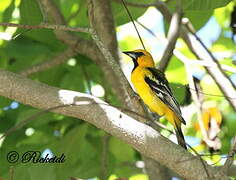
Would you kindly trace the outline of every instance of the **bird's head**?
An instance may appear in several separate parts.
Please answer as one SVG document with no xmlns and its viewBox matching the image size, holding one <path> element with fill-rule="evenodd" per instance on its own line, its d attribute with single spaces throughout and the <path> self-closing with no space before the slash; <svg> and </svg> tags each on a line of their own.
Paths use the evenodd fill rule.
<svg viewBox="0 0 236 180">
<path fill-rule="evenodd" d="M 125 54 L 131 57 L 133 61 L 135 67 L 134 68 L 138 66 L 145 67 L 154 67 L 155 65 L 152 57 L 150 53 L 145 50 L 138 49 L 138 50 L 131 51 L 127 51 L 123 52 Z"/>
</svg>

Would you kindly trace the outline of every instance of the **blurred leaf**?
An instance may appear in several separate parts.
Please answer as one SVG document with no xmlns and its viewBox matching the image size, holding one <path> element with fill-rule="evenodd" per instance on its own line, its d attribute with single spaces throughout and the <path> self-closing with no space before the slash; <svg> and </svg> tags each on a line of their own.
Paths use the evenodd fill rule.
<svg viewBox="0 0 236 180">
<path fill-rule="evenodd" d="M 86 5 L 86 1 L 84 0 L 74 0 L 70 1 L 60 1 L 60 3 L 58 3 L 60 6 L 66 18 L 70 17 L 70 15 L 74 14 L 74 18 L 71 20 L 71 24 L 77 24 L 77 25 L 85 27 L 88 26 L 88 18 Z M 116 23 L 116 25 L 120 25 L 126 23 L 130 21 L 130 19 L 122 3 L 117 2 L 113 2 L 111 3 L 115 21 Z M 142 15 L 147 10 L 144 8 L 140 8 L 128 6 L 129 10 L 132 15 L 133 19 L 136 19 Z M 150 3 L 155 1 L 153 0 L 141 0 L 138 2 L 143 3 Z M 129 0 L 126 2 L 137 2 L 134 0 Z"/>
<path fill-rule="evenodd" d="M 76 66 L 74 67 L 70 67 L 70 71 L 66 73 L 62 80 L 61 81 L 60 87 L 63 88 L 64 88 L 77 91 L 84 92 L 85 92 L 85 82 L 84 75 L 80 66 Z"/>
<path fill-rule="evenodd" d="M 42 22 L 43 18 L 42 14 L 41 13 L 40 9 L 36 0 L 21 0 L 21 3 L 19 8 L 20 10 L 21 21 L 19 21 L 23 24 L 38 24 Z"/>
<path fill-rule="evenodd" d="M 174 56 L 171 59 L 170 63 L 168 65 L 167 69 L 165 73 L 166 77 L 167 78 L 169 82 L 185 84 L 187 83 L 187 79 L 186 79 L 187 77 L 183 63 Z M 178 73 L 178 78 L 176 78 L 176 76 Z"/>
<path fill-rule="evenodd" d="M 43 20 L 44 20 L 40 9 L 38 5 L 37 0 L 22 0 L 19 8 L 21 17 L 20 19 L 20 23 L 24 24 L 37 25 L 43 22 Z M 24 35 L 31 38 L 35 40 L 47 44 L 45 45 L 49 45 L 55 49 L 60 49 L 62 48 L 62 44 L 56 39 L 55 34 L 51 31 L 53 30 L 43 29 L 34 29 L 32 30 L 18 29 L 15 34 L 16 35 L 20 35 L 20 36 Z"/>
<path fill-rule="evenodd" d="M 1 0 L 0 3 L 0 12 L 2 12 L 8 8 L 12 2 L 12 0 Z"/>
<path fill-rule="evenodd" d="M 225 6 L 232 0 L 182 0 L 183 9 L 186 11 L 187 9 L 187 11 L 194 10 L 194 11 L 198 10 L 202 11 L 207 10 L 211 10 L 224 6 Z M 171 1 L 170 3 L 172 3 Z M 176 1 L 175 2 L 176 4 Z"/>
<path fill-rule="evenodd" d="M 213 14 L 213 10 L 206 10 L 204 11 L 186 11 L 186 14 L 185 12 L 184 17 L 187 17 L 193 25 L 196 30 L 198 30 L 207 23 L 207 22 Z"/>
<path fill-rule="evenodd" d="M 186 2 L 182 1 L 184 14 L 183 17 L 184 17 L 188 18 L 193 25 L 196 30 L 198 30 L 204 25 L 205 25 L 208 20 L 209 20 L 213 13 L 213 9 L 207 8 L 207 9 L 200 8 L 198 9 L 186 8 L 187 4 L 191 2 L 196 1 L 194 0 Z M 175 12 L 176 10 L 175 5 L 176 7 L 176 1 L 170 1 L 170 3 L 168 3 L 168 7 L 170 8 L 172 12 Z M 169 24 L 165 24 L 165 29 L 167 29 L 169 28 Z M 204 4 L 204 8 L 205 8 L 205 2 Z M 196 2 L 198 2 L 197 0 Z"/>
<path fill-rule="evenodd" d="M 118 25 L 124 24 L 126 23 L 130 21 L 131 21 L 122 3 L 113 2 L 112 5 L 114 17 L 117 26 Z M 146 10 L 145 8 L 140 8 L 129 6 L 128 7 L 128 8 L 133 19 L 135 20 L 142 15 L 143 15 Z M 142 3 L 150 3 L 155 1 L 153 0 L 140 0 L 137 2 Z M 128 0 L 125 2 L 131 2 L 135 3 L 138 1 L 134 0 Z"/>
<path fill-rule="evenodd" d="M 186 87 L 184 85 L 176 83 L 171 83 L 168 85 L 170 85 L 172 92 L 176 98 L 179 103 L 182 104 L 183 104 L 186 96 L 187 91 L 186 93 Z"/>
<path fill-rule="evenodd" d="M 118 161 L 123 162 L 130 161 L 134 160 L 134 151 L 132 147 L 131 149 L 131 146 L 122 142 L 122 141 L 114 137 L 113 137 L 110 139 L 109 148 L 111 152 L 116 158 Z M 119 148 L 122 147 L 122 149 Z"/>
<path fill-rule="evenodd" d="M 5 22 L 9 22 L 12 16 L 13 10 L 15 9 L 14 2 L 15 1 L 11 1 L 11 3 L 6 9 L 3 13 L 3 16 L 2 21 Z M 1 3 L 0 6 L 1 8 Z"/>
<path fill-rule="evenodd" d="M 226 27 L 229 26 L 230 22 L 230 17 L 232 10 L 233 12 L 234 2 L 229 3 L 227 6 L 220 8 L 216 9 L 214 12 L 214 16 L 216 17 L 217 21 L 222 27 Z"/>
</svg>

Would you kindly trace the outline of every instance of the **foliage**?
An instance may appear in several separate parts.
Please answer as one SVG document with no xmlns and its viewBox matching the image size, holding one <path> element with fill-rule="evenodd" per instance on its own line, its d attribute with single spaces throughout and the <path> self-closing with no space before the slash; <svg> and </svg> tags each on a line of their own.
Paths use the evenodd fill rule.
<svg viewBox="0 0 236 180">
<path fill-rule="evenodd" d="M 64 180 L 70 177 L 91 178 L 101 176 L 103 158 L 102 153 L 104 151 L 103 142 L 104 136 L 107 136 L 104 132 L 81 120 L 52 113 L 47 113 L 30 122 L 20 129 L 15 131 L 5 138 L 0 145 L 0 178 L 9 179 L 9 174 L 12 167 L 14 170 L 14 175 L 18 180 L 25 179 L 51 179 Z M 0 31 L 13 35 L 19 35 L 18 37 L 9 41 L 0 39 L 0 68 L 15 72 L 19 72 L 32 66 L 45 61 L 65 50 L 66 46 L 58 40 L 52 30 L 40 29 L 27 31 L 23 29 L 0 27 Z M 103 98 L 111 104 L 118 104 L 115 95 L 111 92 L 111 88 L 106 85 L 106 80 L 101 69 L 90 59 L 80 54 L 69 60 L 64 64 L 45 71 L 33 74 L 30 78 L 56 87 L 88 93 L 91 91 L 90 87 L 98 84 L 104 87 L 105 91 L 105 95 Z M 221 29 L 221 33 L 213 43 L 210 48 L 217 56 L 221 64 L 232 66 L 233 54 L 235 57 L 235 47 L 228 34 L 230 33 L 229 24 L 229 13 L 233 6 L 233 3 L 228 4 L 231 0 L 183 0 L 183 7 L 186 17 L 188 17 L 196 29 L 201 29 L 211 17 L 215 18 L 219 24 Z M 108 143 L 108 151 L 106 155 L 108 160 L 107 176 L 118 177 L 132 177 L 129 179 L 136 180 L 147 179 L 146 175 L 143 175 L 142 169 L 135 166 L 136 162 L 141 160 L 140 154 L 126 144 L 114 137 L 110 137 Z M 0 21 L 34 25 L 43 22 L 44 18 L 36 0 L 0 0 Z M 39 110 L 26 106 L 0 96 L 0 133 L 3 134 L 6 130 L 39 111 Z M 207 95 L 204 97 L 208 101 L 213 101 L 221 111 L 224 117 L 220 135 L 222 142 L 222 153 L 226 154 L 229 150 L 231 139 L 235 135 L 236 129 L 235 119 L 236 115 L 224 97 L 219 97 Z M 58 156 L 64 153 L 66 158 L 65 163 L 57 164 L 45 164 L 21 163 L 11 164 L 5 160 L 9 151 L 16 151 L 20 154 L 30 150 L 44 151 L 49 148 L 53 154 Z M 65 18 L 70 26 L 80 26 L 84 27 L 88 26 L 88 20 L 85 0 L 55 0 Z M 174 90 L 174 93 L 180 102 L 184 101 L 185 90 L 181 84 L 188 83 L 184 66 L 177 58 L 173 56 L 166 72 L 168 78 Z M 200 66 L 195 69 L 199 76 L 203 71 L 203 76 L 201 83 L 204 92 L 208 94 L 219 94 L 220 92 L 214 82 Z M 117 27 L 130 21 L 124 8 L 120 3 L 112 2 L 113 13 Z M 190 137 L 201 138 L 200 133 L 193 128 L 195 123 L 196 115 L 196 111 L 191 111 L 188 115 L 189 119 L 185 134 Z M 138 41 L 135 34 L 134 37 L 127 36 L 120 40 L 120 45 L 122 49 L 135 48 Z M 133 18 L 136 19 L 145 13 L 147 9 L 143 8 L 129 7 Z M 178 48 L 191 59 L 192 55 L 186 46 L 181 42 Z M 174 10 L 176 0 L 175 1 L 166 2 L 170 9 Z M 202 144 L 199 150 L 208 153 L 208 149 Z M 26 131 L 33 128 L 33 133 L 29 135 Z M 144 0 L 140 0 L 139 3 L 148 3 Z M 77 36 L 85 36 L 84 34 L 78 33 Z M 129 2 L 138 2 L 134 0 L 129 0 Z M 226 53 L 227 57 L 220 55 Z M 217 160 L 221 157 L 217 155 Z M 228 74 L 232 76 L 233 72 Z"/>
</svg>

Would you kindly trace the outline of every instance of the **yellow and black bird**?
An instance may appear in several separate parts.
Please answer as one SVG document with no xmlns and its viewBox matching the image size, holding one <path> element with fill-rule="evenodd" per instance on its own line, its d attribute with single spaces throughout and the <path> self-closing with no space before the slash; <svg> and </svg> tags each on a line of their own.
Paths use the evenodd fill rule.
<svg viewBox="0 0 236 180">
<path fill-rule="evenodd" d="M 140 97 L 143 101 L 149 108 L 152 112 L 156 113 L 161 116 L 165 116 L 168 121 L 174 126 L 176 133 L 178 142 L 183 148 L 187 149 L 183 134 L 181 128 L 181 123 L 186 124 L 185 120 L 183 119 L 179 105 L 177 101 L 173 95 L 168 82 L 163 72 L 155 68 L 155 65 L 152 57 L 150 53 L 145 50 L 141 50 L 127 51 L 122 53 L 124 53 L 132 58 L 134 65 L 131 75 L 131 80 L 136 90 Z"/>
</svg>

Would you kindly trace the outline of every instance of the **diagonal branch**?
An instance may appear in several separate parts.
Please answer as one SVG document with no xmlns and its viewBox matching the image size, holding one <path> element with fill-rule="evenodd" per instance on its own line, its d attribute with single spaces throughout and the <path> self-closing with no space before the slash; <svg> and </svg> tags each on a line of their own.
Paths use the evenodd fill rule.
<svg viewBox="0 0 236 180">
<path fill-rule="evenodd" d="M 95 30 L 93 27 L 95 19 L 93 11 L 94 7 L 94 1 L 92 0 L 88 0 L 88 12 L 90 21 L 91 29 L 91 35 L 93 39 L 100 51 L 101 51 L 105 58 L 105 63 L 110 66 L 114 73 L 117 78 L 118 76 L 119 81 L 115 83 L 119 84 L 117 86 L 121 88 L 123 92 L 123 94 L 122 95 L 125 102 L 124 106 L 126 106 L 128 107 L 135 112 L 141 112 L 141 114 L 144 114 L 143 108 L 142 107 L 137 99 L 138 98 L 134 99 L 130 98 L 133 96 L 133 91 L 129 83 L 125 77 L 121 69 L 121 68 L 111 52 L 107 49 L 100 39 Z"/>
<path fill-rule="evenodd" d="M 182 14 L 181 4 L 181 0 L 178 0 L 177 3 L 177 8 L 176 6 L 177 11 L 172 15 L 172 20 L 171 18 L 170 26 L 167 38 L 168 39 L 168 43 L 166 47 L 163 55 L 160 61 L 159 65 L 159 69 L 164 72 L 168 65 L 169 61 L 171 58 L 173 54 L 173 51 L 175 48 L 176 43 L 179 36 L 180 29 L 181 25 Z"/>
<path fill-rule="evenodd" d="M 43 71 L 56 66 L 64 63 L 70 58 L 76 55 L 78 53 L 73 49 L 69 48 L 65 50 L 65 51 L 49 60 L 43 62 L 39 64 L 29 67 L 26 69 L 20 71 L 20 74 L 24 76 L 28 76 L 35 73 Z"/>
<path fill-rule="evenodd" d="M 184 178 L 193 180 L 202 179 L 208 179 L 201 161 L 199 158 L 194 157 L 191 153 L 187 152 L 177 145 L 162 136 L 150 127 L 144 124 L 139 122 L 115 108 L 107 105 L 106 103 L 101 100 L 90 95 L 72 91 L 64 90 L 49 86 L 45 84 L 33 81 L 24 77 L 4 70 L 0 70 L 0 95 L 30 106 L 41 109 L 48 109 L 48 108 L 66 104 L 72 104 L 76 102 L 77 106 L 66 107 L 54 110 L 54 112 L 73 117 L 82 119 L 109 133 L 114 136 L 129 144 L 137 150 L 147 156 L 157 161 L 176 172 Z M 211 178 L 217 180 L 229 179 L 222 172 L 206 164 L 205 164 Z"/>
</svg>

